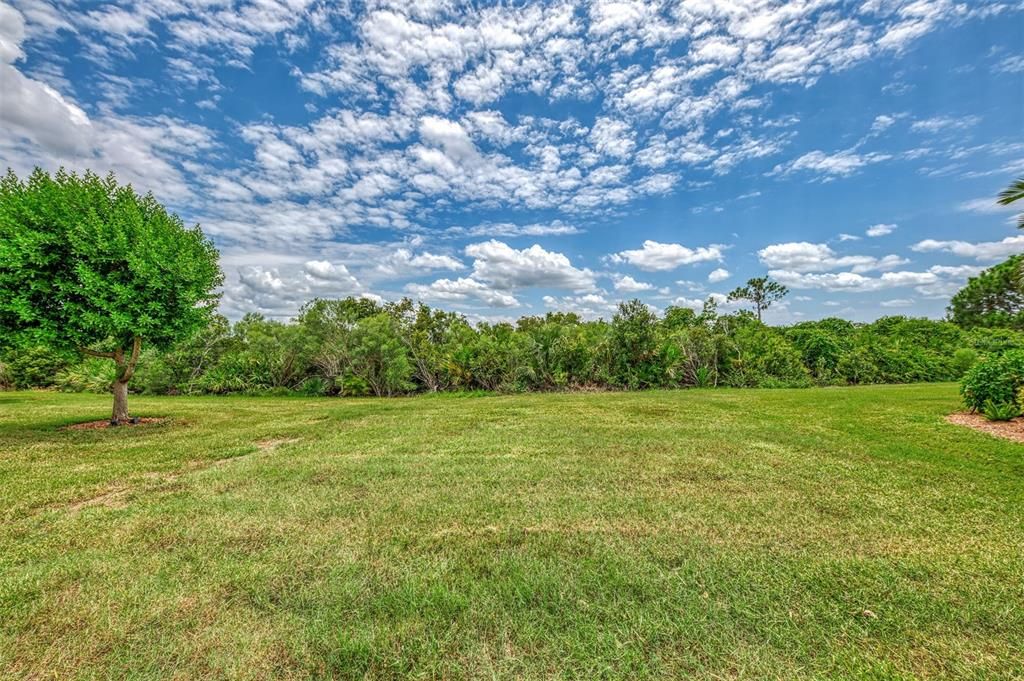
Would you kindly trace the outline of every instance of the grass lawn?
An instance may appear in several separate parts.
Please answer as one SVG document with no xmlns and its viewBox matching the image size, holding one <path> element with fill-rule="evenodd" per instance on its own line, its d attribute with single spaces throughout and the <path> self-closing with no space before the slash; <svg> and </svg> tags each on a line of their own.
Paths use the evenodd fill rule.
<svg viewBox="0 0 1024 681">
<path fill-rule="evenodd" d="M 942 416 L 959 408 L 955 385 L 862 388 L 530 395 L 493 397 L 428 396 L 405 399 L 131 398 L 135 414 L 171 417 L 163 424 L 108 430 L 66 431 L 60 425 L 108 416 L 110 397 L 40 393 L 0 393 L 0 675 L 12 678 L 645 678 L 1024 678 L 1024 446 L 943 423 Z"/>
</svg>

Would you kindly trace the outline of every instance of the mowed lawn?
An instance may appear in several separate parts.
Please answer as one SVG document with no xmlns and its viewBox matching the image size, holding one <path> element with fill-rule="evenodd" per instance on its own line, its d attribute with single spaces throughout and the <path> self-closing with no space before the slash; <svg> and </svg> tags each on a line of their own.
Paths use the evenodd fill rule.
<svg viewBox="0 0 1024 681">
<path fill-rule="evenodd" d="M 924 678 L 989 679 L 1024 677 L 1024 447 L 944 423 L 943 416 L 959 407 L 955 385 L 923 385 L 799 390 L 709 390 L 504 396 L 424 396 L 406 399 L 132 398 L 135 414 L 170 417 L 162 424 L 110 430 L 68 431 L 59 426 L 107 416 L 109 397 L 39 393 L 0 393 L 0 675 L 11 678 L 695 678 L 699 679 Z"/>
</svg>

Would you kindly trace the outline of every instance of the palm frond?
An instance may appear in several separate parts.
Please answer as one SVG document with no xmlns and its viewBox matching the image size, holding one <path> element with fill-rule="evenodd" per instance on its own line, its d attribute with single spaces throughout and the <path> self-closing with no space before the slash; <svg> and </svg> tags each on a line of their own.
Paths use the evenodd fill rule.
<svg viewBox="0 0 1024 681">
<path fill-rule="evenodd" d="M 1000 193 L 997 200 L 1000 205 L 1008 205 L 1019 200 L 1024 199 L 1024 178 L 1020 178 L 1011 184 L 1007 189 Z"/>
</svg>

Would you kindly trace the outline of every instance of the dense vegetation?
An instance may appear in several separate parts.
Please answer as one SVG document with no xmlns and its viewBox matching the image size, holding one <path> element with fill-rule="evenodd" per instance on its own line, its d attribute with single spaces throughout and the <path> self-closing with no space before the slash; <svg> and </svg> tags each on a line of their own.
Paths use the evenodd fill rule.
<svg viewBox="0 0 1024 681">
<path fill-rule="evenodd" d="M 509 323 L 470 325 L 462 316 L 408 301 L 380 304 L 366 298 L 316 301 L 306 305 L 295 320 L 285 323 L 249 315 L 233 325 L 221 317 L 169 351 L 144 351 L 133 385 L 137 391 L 153 394 L 298 393 L 309 395 L 390 395 L 448 390 L 537 391 L 577 389 L 641 389 L 659 387 L 785 387 L 957 380 L 981 356 L 1024 348 L 1024 333 L 1009 329 L 980 327 L 968 330 L 948 321 L 887 317 L 866 325 L 832 318 L 784 327 L 765 326 L 748 312 L 720 315 L 711 303 L 699 314 L 687 308 L 669 307 L 661 318 L 640 301 L 624 302 L 610 321 L 585 321 L 573 314 L 551 313 Z M 3 381 L 18 387 L 47 386 L 73 391 L 106 390 L 115 376 L 111 364 L 92 358 L 77 362 L 41 347 L 7 354 Z"/>
</svg>

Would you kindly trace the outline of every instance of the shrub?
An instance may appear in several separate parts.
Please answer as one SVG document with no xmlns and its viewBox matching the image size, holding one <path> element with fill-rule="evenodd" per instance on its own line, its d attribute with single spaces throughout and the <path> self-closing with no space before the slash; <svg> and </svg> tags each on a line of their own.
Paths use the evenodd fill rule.
<svg viewBox="0 0 1024 681">
<path fill-rule="evenodd" d="M 6 358 L 7 371 L 12 384 L 21 389 L 37 387 L 53 387 L 57 373 L 64 369 L 69 365 L 66 357 L 45 347 L 39 346 L 11 351 Z"/>
<path fill-rule="evenodd" d="M 971 348 L 961 348 L 955 352 L 952 359 L 951 370 L 954 374 L 956 378 L 961 378 L 977 360 L 978 356 L 978 352 Z"/>
<path fill-rule="evenodd" d="M 981 410 L 982 414 L 990 421 L 1009 421 L 1015 418 L 1021 414 L 1021 409 L 1015 402 L 996 403 L 991 400 L 987 400 Z"/>
<path fill-rule="evenodd" d="M 82 392 L 105 393 L 109 390 L 116 377 L 116 365 L 108 360 L 99 358 L 88 358 L 73 366 L 63 369 L 56 375 L 55 386 L 59 389 L 66 392 Z"/>
<path fill-rule="evenodd" d="M 963 377 L 960 390 L 967 407 L 974 411 L 982 410 L 988 401 L 997 405 L 1011 403 L 1020 408 L 1019 395 L 1024 383 L 1024 351 L 1011 351 L 1000 355 L 990 355 L 977 362 Z"/>
</svg>

